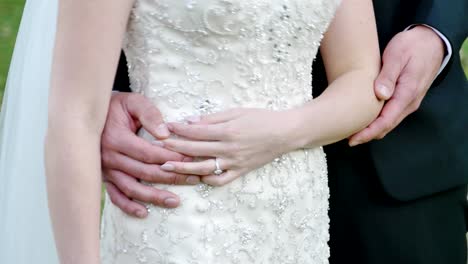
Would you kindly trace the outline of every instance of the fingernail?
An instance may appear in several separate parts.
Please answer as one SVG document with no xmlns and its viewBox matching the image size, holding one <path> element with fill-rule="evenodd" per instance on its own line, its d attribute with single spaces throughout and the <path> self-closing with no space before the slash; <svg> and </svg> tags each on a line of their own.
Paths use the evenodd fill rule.
<svg viewBox="0 0 468 264">
<path fill-rule="evenodd" d="M 161 165 L 161 169 L 165 171 L 173 171 L 175 169 L 174 165 L 168 163 L 164 163 L 166 164 Z"/>
<path fill-rule="evenodd" d="M 168 198 L 164 200 L 164 205 L 167 207 L 175 207 L 179 204 L 178 203 L 177 199 L 172 198 Z"/>
<path fill-rule="evenodd" d="M 378 88 L 379 91 L 382 95 L 383 96 L 387 99 L 389 99 L 391 97 L 390 90 L 388 87 L 382 84 L 379 84 L 377 88 Z"/>
<path fill-rule="evenodd" d="M 164 146 L 164 143 L 161 141 L 156 140 L 152 141 L 152 144 L 157 146 L 162 147 Z"/>
<path fill-rule="evenodd" d="M 200 178 L 196 176 L 189 176 L 188 178 L 187 176 L 186 182 L 189 184 L 194 185 L 199 183 L 200 182 Z"/>
<path fill-rule="evenodd" d="M 137 217 L 142 218 L 143 218 L 147 215 L 146 214 L 144 211 L 139 210 L 136 212 Z"/>
<path fill-rule="evenodd" d="M 156 130 L 157 135 L 160 137 L 167 137 L 171 134 L 170 133 L 166 124 L 160 124 Z"/>
<path fill-rule="evenodd" d="M 200 116 L 190 116 L 185 119 L 190 123 L 192 123 L 199 122 L 201 120 Z"/>
</svg>

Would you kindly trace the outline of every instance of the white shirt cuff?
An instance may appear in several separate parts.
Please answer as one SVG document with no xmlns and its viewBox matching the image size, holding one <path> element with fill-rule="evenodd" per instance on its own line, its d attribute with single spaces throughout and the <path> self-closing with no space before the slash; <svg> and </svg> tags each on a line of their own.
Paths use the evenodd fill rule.
<svg viewBox="0 0 468 264">
<path fill-rule="evenodd" d="M 436 77 L 443 71 L 452 56 L 453 50 L 451 45 L 448 39 L 439 31 L 433 27 L 430 26 L 425 24 L 413 24 L 415 25 L 411 25 L 404 30 L 405 31 L 406 31 L 414 27 L 414 26 L 421 25 L 427 27 L 431 29 L 442 39 L 446 46 L 447 54 L 443 60 L 441 64 L 441 66 L 438 72 Z"/>
</svg>

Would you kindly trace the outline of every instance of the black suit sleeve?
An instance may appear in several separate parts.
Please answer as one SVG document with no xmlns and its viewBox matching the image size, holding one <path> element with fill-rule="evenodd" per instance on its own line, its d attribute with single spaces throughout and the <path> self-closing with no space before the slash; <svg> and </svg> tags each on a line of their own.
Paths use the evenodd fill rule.
<svg viewBox="0 0 468 264">
<path fill-rule="evenodd" d="M 421 1 L 421 5 L 418 9 L 414 20 L 414 24 L 426 24 L 435 28 L 447 37 L 453 49 L 454 53 L 459 51 L 464 41 L 468 35 L 468 18 L 466 15 L 468 11 L 468 0 L 452 0 L 448 1 L 444 0 L 433 0 L 431 1 Z M 453 58 L 458 57 L 453 55 L 449 63 L 445 68 L 436 81 L 438 83 L 444 79 L 453 63 Z M 431 2 L 430 5 L 426 3 Z M 456 65 L 457 68 L 460 65 Z"/>
<path fill-rule="evenodd" d="M 129 80 L 128 73 L 127 61 L 124 53 L 122 52 L 119 60 L 119 64 L 117 70 L 114 82 L 113 89 L 114 91 L 127 92 L 131 92 L 130 88 L 130 84 Z"/>
<path fill-rule="evenodd" d="M 468 33 L 468 20 L 464 16 L 468 11 L 468 0 L 421 0 L 405 22 L 427 24 L 435 28 L 445 35 L 452 44 L 453 54 L 450 62 L 436 81 L 428 91 L 418 111 L 409 116 L 397 127 L 383 139 L 378 141 L 373 141 L 368 144 L 377 174 L 383 187 L 390 196 L 400 201 L 408 201 L 442 192 L 468 183 L 468 138 L 466 134 L 468 130 L 468 110 L 467 106 L 468 90 L 468 83 L 461 66 L 459 52 L 461 46 Z M 396 12 L 408 11 L 400 8 Z"/>
</svg>

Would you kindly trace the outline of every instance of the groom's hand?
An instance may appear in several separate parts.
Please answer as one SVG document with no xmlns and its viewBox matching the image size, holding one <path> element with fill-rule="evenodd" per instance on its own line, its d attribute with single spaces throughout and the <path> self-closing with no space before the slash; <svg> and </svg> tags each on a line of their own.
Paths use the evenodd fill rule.
<svg viewBox="0 0 468 264">
<path fill-rule="evenodd" d="M 441 66 L 442 61 L 444 57 L 445 45 L 441 38 L 430 28 L 423 26 L 417 26 L 410 30 L 399 33 L 391 40 L 384 51 L 382 58 L 383 62 L 382 69 L 375 82 L 375 92 L 378 98 L 382 100 L 388 100 L 381 112 L 379 117 L 365 129 L 350 138 L 349 143 L 352 146 L 368 142 L 374 139 L 382 139 L 405 119 L 409 115 L 417 110 L 436 76 Z"/>
<path fill-rule="evenodd" d="M 104 181 L 111 200 L 118 207 L 128 214 L 140 217 L 147 217 L 147 211 L 144 206 L 136 201 L 151 203 L 159 206 L 172 208 L 178 206 L 180 200 L 175 194 L 144 185 L 139 180 L 155 183 L 170 184 L 180 184 L 197 183 L 199 179 L 189 178 L 179 174 L 166 172 L 160 169 L 160 165 L 168 161 L 182 161 L 188 158 L 184 156 L 168 150 L 151 143 L 137 136 L 136 132 L 143 127 L 156 138 L 163 139 L 169 137 L 169 132 L 158 109 L 152 105 L 150 101 L 141 95 L 132 93 L 114 93 L 112 97 L 106 123 L 102 137 L 102 165 Z"/>
</svg>

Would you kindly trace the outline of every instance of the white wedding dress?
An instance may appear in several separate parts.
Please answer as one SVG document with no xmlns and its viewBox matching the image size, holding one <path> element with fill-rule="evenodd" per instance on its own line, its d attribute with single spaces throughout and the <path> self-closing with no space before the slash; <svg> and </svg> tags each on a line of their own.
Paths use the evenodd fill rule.
<svg viewBox="0 0 468 264">
<path fill-rule="evenodd" d="M 124 47 L 128 61 L 132 90 L 148 97 L 158 106 L 167 121 L 183 121 L 185 117 L 216 112 L 235 107 L 253 107 L 280 110 L 303 104 L 311 99 L 311 66 L 319 47 L 320 42 L 339 4 L 339 0 L 137 0 L 129 22 Z M 107 199 L 102 220 L 102 263 L 107 264 L 159 263 L 191 263 L 208 264 L 240 263 L 315 264 L 328 263 L 329 251 L 327 243 L 329 236 L 327 169 L 325 155 L 321 148 L 299 150 L 285 155 L 224 187 L 212 187 L 201 184 L 197 186 L 160 186 L 181 196 L 181 206 L 176 209 L 163 209 L 148 204 L 149 217 L 143 220 L 127 216 Z M 149 140 L 150 136 L 146 133 L 141 134 Z"/>
</svg>

